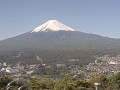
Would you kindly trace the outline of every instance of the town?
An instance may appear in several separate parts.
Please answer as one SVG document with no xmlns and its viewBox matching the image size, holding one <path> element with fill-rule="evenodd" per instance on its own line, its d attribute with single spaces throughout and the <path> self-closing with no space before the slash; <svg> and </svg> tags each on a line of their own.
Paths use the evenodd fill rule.
<svg viewBox="0 0 120 90">
<path fill-rule="evenodd" d="M 100 57 L 98 56 L 93 56 L 97 59 L 92 63 L 90 63 L 86 65 L 75 65 L 73 64 L 69 65 L 62 63 L 58 63 L 54 65 L 51 65 L 43 63 L 43 62 L 37 55 L 37 59 L 41 61 L 41 63 L 28 65 L 29 64 L 21 64 L 20 60 L 18 63 L 14 64 L 10 64 L 6 62 L 0 63 L 0 76 L 4 76 L 19 77 L 27 77 L 44 76 L 50 76 L 48 77 L 52 76 L 56 77 L 60 76 L 64 76 L 79 77 L 83 77 L 88 78 L 92 76 L 93 75 L 98 74 L 102 74 L 107 76 L 111 76 L 111 75 L 119 72 L 120 70 L 120 55 L 118 55 L 114 57 L 112 57 L 108 55 L 105 55 Z M 69 59 L 68 61 L 74 62 L 75 61 L 79 61 L 79 59 Z"/>
</svg>

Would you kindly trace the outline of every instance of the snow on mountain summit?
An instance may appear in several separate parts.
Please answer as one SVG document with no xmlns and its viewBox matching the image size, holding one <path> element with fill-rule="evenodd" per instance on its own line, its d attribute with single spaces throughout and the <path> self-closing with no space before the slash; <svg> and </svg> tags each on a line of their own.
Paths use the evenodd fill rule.
<svg viewBox="0 0 120 90">
<path fill-rule="evenodd" d="M 42 32 L 55 31 L 61 31 L 59 30 L 68 31 L 75 31 L 75 30 L 67 26 L 56 20 L 50 20 L 40 26 L 36 27 L 32 32 L 31 30 L 31 33 L 36 32 Z"/>
</svg>

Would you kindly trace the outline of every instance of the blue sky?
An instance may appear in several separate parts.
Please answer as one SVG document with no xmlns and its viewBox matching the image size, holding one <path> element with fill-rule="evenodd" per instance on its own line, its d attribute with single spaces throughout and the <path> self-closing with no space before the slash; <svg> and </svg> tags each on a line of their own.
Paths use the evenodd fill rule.
<svg viewBox="0 0 120 90">
<path fill-rule="evenodd" d="M 120 0 L 0 0 L 0 39 L 3 39 L 15 36 L 29 31 L 47 21 L 53 19 L 55 19 L 77 30 L 79 30 L 83 32 L 91 33 L 114 38 L 120 38 Z"/>
</svg>

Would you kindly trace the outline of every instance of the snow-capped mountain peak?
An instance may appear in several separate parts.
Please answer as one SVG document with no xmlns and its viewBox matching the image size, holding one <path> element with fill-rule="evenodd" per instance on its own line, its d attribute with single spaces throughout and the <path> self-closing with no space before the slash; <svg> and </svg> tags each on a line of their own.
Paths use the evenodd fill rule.
<svg viewBox="0 0 120 90">
<path fill-rule="evenodd" d="M 31 30 L 31 33 L 36 32 L 42 32 L 55 31 L 61 31 L 59 30 L 68 31 L 75 31 L 75 30 L 67 26 L 56 20 L 50 20 L 40 26 L 36 27 L 32 32 Z"/>
</svg>

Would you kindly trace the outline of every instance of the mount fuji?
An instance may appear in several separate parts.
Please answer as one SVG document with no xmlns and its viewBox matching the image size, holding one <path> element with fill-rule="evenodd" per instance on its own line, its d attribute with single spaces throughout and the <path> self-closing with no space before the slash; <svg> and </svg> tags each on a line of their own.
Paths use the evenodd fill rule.
<svg viewBox="0 0 120 90">
<path fill-rule="evenodd" d="M 10 38 L 0 41 L 0 54 L 4 53 L 13 52 L 26 52 L 24 51 L 34 52 L 34 54 L 38 53 L 40 57 L 48 61 L 51 60 L 55 61 L 58 60 L 64 60 L 74 58 L 81 58 L 82 53 L 84 50 L 84 53 L 89 52 L 90 56 L 92 54 L 90 53 L 95 53 L 96 50 L 100 52 L 106 52 L 111 50 L 115 50 L 119 49 L 120 45 L 120 40 L 101 36 L 100 35 L 90 34 L 78 31 L 75 30 L 67 26 L 56 20 L 50 20 L 48 21 L 42 25 L 37 27 L 34 29 L 28 32 L 18 36 Z M 89 49 L 90 51 L 90 52 L 88 51 Z"/>
<path fill-rule="evenodd" d="M 36 32 L 43 32 L 56 31 L 61 31 L 59 30 L 68 31 L 75 31 L 75 30 L 67 26 L 56 20 L 49 20 L 49 21 L 40 26 L 39 26 L 32 31 L 31 33 Z"/>
</svg>

